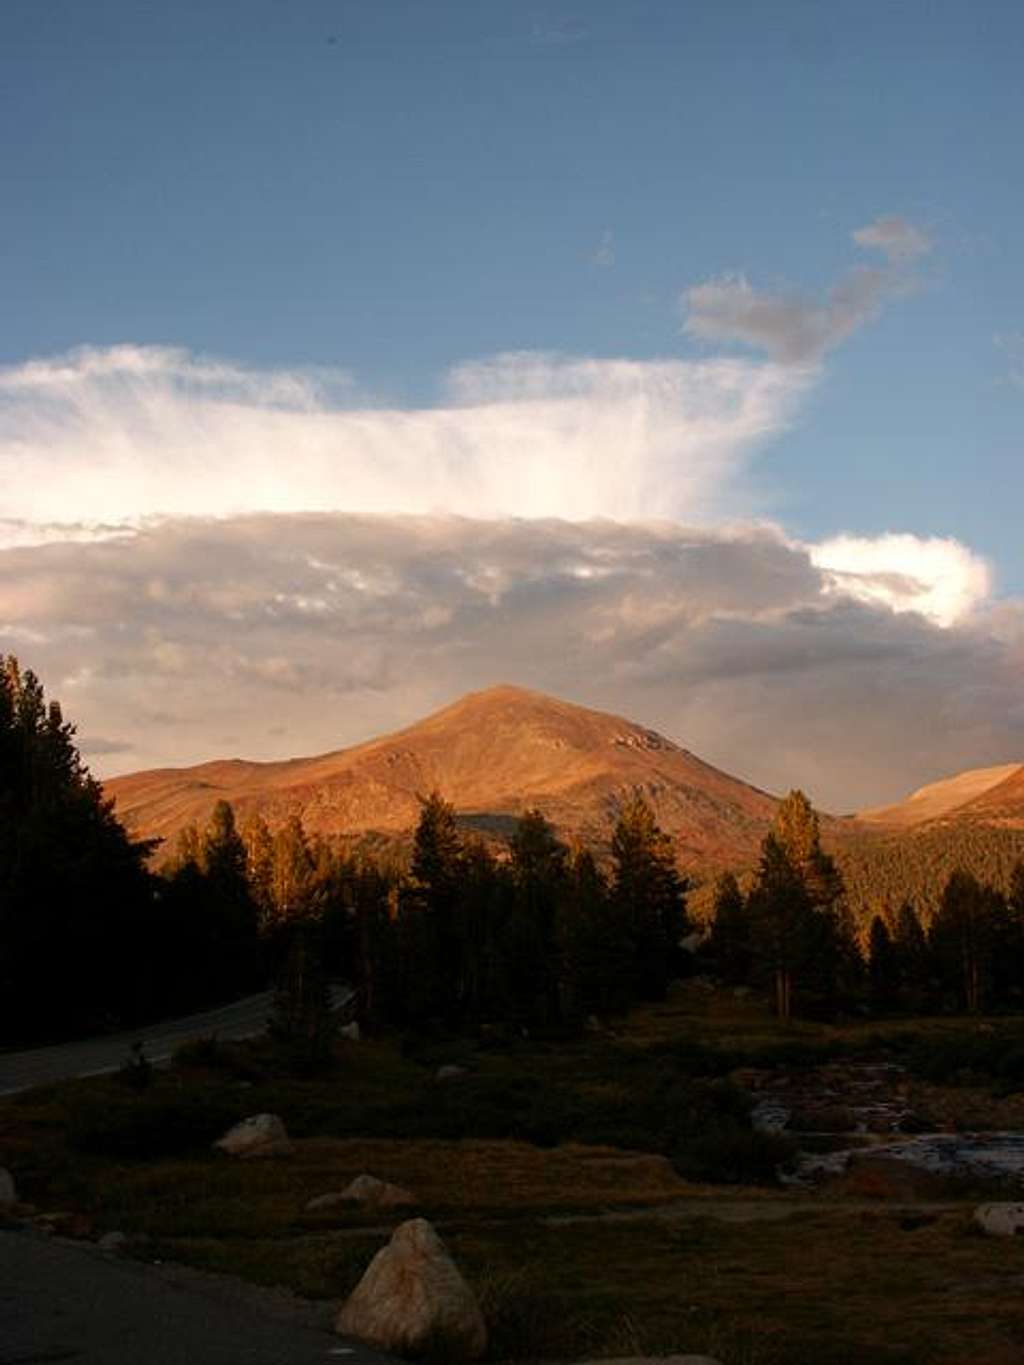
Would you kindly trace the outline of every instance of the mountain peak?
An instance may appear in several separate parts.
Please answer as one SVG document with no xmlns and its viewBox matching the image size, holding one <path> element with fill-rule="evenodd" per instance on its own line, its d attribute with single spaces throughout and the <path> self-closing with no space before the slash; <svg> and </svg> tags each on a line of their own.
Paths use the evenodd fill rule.
<svg viewBox="0 0 1024 1365">
<path fill-rule="evenodd" d="M 507 682 L 465 695 L 410 727 L 352 748 L 284 763 L 205 764 L 195 768 L 132 774 L 106 783 L 121 819 L 140 837 L 171 837 L 188 822 L 203 823 L 219 798 L 231 801 L 240 819 L 259 813 L 273 827 L 298 814 L 309 833 L 352 838 L 370 833 L 404 837 L 416 826 L 422 796 L 437 788 L 465 819 L 484 828 L 504 828 L 527 808 L 538 807 L 564 837 L 605 846 L 624 799 L 638 789 L 649 801 L 661 826 L 674 838 L 683 860 L 704 865 L 752 856 L 774 813 L 775 799 L 708 764 L 652 730 L 626 719 Z"/>
</svg>

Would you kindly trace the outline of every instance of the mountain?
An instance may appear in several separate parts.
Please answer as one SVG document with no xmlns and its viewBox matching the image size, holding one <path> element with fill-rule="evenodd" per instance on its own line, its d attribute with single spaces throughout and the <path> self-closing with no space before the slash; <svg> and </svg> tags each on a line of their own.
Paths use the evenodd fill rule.
<svg viewBox="0 0 1024 1365">
<path fill-rule="evenodd" d="M 1024 764 L 1013 763 L 965 771 L 922 787 L 899 803 L 859 812 L 856 818 L 861 822 L 896 829 L 910 829 L 935 820 L 947 821 L 963 819 L 988 823 L 1010 823 L 1024 825 Z"/>
<path fill-rule="evenodd" d="M 204 823 L 218 799 L 230 800 L 240 822 L 258 813 L 274 828 L 296 814 L 310 833 L 330 837 L 407 836 L 419 819 L 420 797 L 436 788 L 454 805 L 463 823 L 493 834 L 506 834 L 522 810 L 537 806 L 565 838 L 577 837 L 592 845 L 606 845 L 623 799 L 639 788 L 651 804 L 662 827 L 675 839 L 681 863 L 704 867 L 751 862 L 773 816 L 775 798 L 711 766 L 664 737 L 632 721 L 505 684 L 468 695 L 407 729 L 353 747 L 313 757 L 266 763 L 224 759 L 187 768 L 146 771 L 108 780 L 104 791 L 114 799 L 118 816 L 135 836 L 172 839 L 189 822 Z"/>
<path fill-rule="evenodd" d="M 1009 889 L 1015 865 L 1024 858 L 1024 764 L 1014 763 L 962 772 L 920 788 L 900 803 L 859 812 L 853 820 L 835 823 L 827 832 L 843 874 L 849 904 L 856 919 L 865 926 L 884 905 L 895 908 L 908 899 L 928 921 L 934 912 L 950 874 L 959 869 L 1004 892 Z"/>
</svg>

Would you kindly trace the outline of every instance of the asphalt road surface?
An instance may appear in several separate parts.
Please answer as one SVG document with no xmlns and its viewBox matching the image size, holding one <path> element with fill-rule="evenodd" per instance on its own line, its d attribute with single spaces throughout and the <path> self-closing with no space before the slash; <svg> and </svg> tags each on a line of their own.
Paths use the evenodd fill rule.
<svg viewBox="0 0 1024 1365">
<path fill-rule="evenodd" d="M 264 992 L 213 1010 L 119 1034 L 13 1053 L 0 1053 L 0 1096 L 13 1094 L 38 1086 L 63 1080 L 111 1073 L 119 1069 L 131 1055 L 132 1045 L 142 1042 L 146 1059 L 155 1064 L 168 1061 L 177 1047 L 190 1039 L 215 1034 L 221 1040 L 235 1040 L 258 1035 L 265 1031 L 271 1008 L 271 993 Z M 332 1009 L 338 1009 L 352 997 L 351 988 L 337 985 L 332 990 Z"/>
<path fill-rule="evenodd" d="M 76 1365 L 333 1365 L 389 1365 L 389 1358 L 330 1331 L 331 1306 L 307 1304 L 277 1291 L 261 1291 L 222 1277 L 205 1276 L 183 1268 L 143 1264 L 106 1255 L 94 1249 L 23 1232 L 0 1232 L 0 1365 L 33 1365 L 37 1362 L 72 1362 Z"/>
</svg>

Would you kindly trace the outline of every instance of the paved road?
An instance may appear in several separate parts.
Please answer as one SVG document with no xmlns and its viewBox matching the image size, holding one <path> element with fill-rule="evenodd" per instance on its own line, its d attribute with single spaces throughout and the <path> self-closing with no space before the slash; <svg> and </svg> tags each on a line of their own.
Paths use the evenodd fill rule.
<svg viewBox="0 0 1024 1365">
<path fill-rule="evenodd" d="M 332 1365 L 390 1365 L 389 1358 L 330 1332 L 330 1306 L 306 1304 L 277 1291 L 261 1291 L 222 1277 L 204 1276 L 184 1268 L 152 1265 L 109 1257 L 92 1249 L 23 1232 L 0 1232 L 0 1365 L 69 1361 L 79 1365 L 274 1365 Z"/>
<path fill-rule="evenodd" d="M 258 1035 L 265 1030 L 271 1007 L 271 993 L 264 992 L 209 1011 L 115 1035 L 13 1053 L 0 1053 L 0 1096 L 14 1094 L 32 1087 L 67 1079 L 106 1074 L 116 1071 L 130 1055 L 133 1044 L 142 1041 L 147 1059 L 154 1063 L 167 1062 L 178 1046 L 192 1038 L 216 1034 L 220 1039 L 235 1040 Z M 352 992 L 346 985 L 332 988 L 332 1008 L 338 1009 L 351 998 Z"/>
</svg>

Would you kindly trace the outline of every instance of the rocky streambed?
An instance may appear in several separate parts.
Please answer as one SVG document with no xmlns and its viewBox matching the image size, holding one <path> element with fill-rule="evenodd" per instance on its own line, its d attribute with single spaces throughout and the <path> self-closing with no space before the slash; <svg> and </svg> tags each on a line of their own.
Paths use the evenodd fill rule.
<svg viewBox="0 0 1024 1365">
<path fill-rule="evenodd" d="M 955 1125 L 936 1127 L 933 1118 L 915 1107 L 915 1085 L 907 1070 L 894 1062 L 849 1060 L 806 1069 L 744 1070 L 734 1078 L 754 1095 L 753 1124 L 759 1131 L 790 1134 L 799 1146 L 795 1159 L 781 1177 L 788 1184 L 808 1187 L 822 1184 L 856 1172 L 904 1170 L 935 1179 L 991 1183 L 997 1185 L 1024 1184 L 1024 1130 L 976 1130 Z"/>
</svg>

